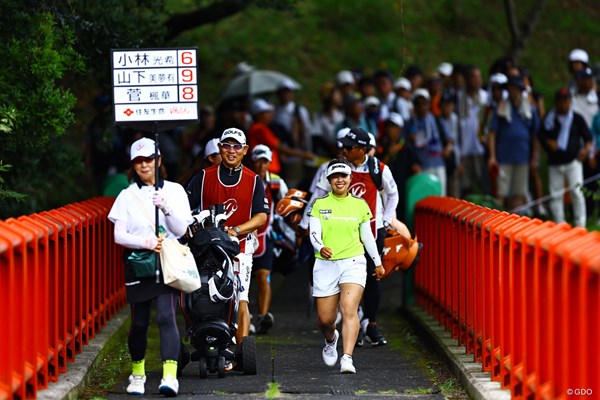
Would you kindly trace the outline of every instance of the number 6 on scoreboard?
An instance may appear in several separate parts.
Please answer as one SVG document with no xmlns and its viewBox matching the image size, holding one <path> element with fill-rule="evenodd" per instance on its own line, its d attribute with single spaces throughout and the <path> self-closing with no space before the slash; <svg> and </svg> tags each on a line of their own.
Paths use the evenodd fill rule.
<svg viewBox="0 0 600 400">
<path fill-rule="evenodd" d="M 191 66 L 195 66 L 196 64 L 196 53 L 191 51 L 181 51 L 179 52 L 181 65 Z"/>
</svg>

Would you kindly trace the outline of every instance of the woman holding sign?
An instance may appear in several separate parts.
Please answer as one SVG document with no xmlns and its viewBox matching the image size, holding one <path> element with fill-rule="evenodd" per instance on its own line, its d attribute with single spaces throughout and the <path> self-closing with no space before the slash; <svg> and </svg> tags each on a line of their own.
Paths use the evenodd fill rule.
<svg viewBox="0 0 600 400">
<path fill-rule="evenodd" d="M 358 306 L 362 296 L 367 276 L 366 259 L 364 253 L 366 249 L 376 266 L 374 276 L 380 278 L 385 274 L 370 225 L 372 215 L 369 207 L 365 200 L 351 195 L 348 191 L 352 178 L 352 169 L 344 157 L 339 157 L 330 162 L 327 168 L 326 175 L 332 189 L 328 194 L 315 200 L 308 210 L 310 240 L 316 252 L 316 257 L 313 274 L 313 296 L 316 300 L 319 328 L 325 338 L 325 345 L 321 354 L 326 365 L 335 366 L 338 357 L 337 346 L 339 335 L 336 326 L 338 304 L 343 317 L 342 327 L 343 331 L 343 355 L 340 360 L 340 373 L 356 373 L 352 358 L 353 351 L 359 333 Z"/>
<path fill-rule="evenodd" d="M 145 371 L 145 357 L 152 302 L 156 299 L 157 319 L 160 332 L 160 350 L 163 363 L 163 373 L 158 392 L 170 398 L 177 395 L 179 384 L 177 378 L 177 362 L 179 351 L 180 339 L 175 317 L 180 292 L 164 284 L 156 258 L 162 247 L 163 236 L 177 238 L 183 236 L 189 224 L 193 221 L 186 193 L 181 185 L 158 178 L 158 190 L 155 190 L 156 168 L 161 167 L 160 153 L 153 140 L 144 137 L 131 145 L 131 167 L 129 175 L 133 183 L 118 195 L 108 217 L 114 224 L 114 235 L 116 243 L 125 247 L 124 257 L 125 265 L 124 269 L 127 300 L 130 304 L 132 320 L 128 338 L 128 346 L 132 362 L 132 371 L 127 389 L 128 394 L 141 395 L 145 393 L 146 376 Z M 155 207 L 159 208 L 158 219 L 159 230 L 165 232 L 158 237 L 155 230 Z"/>
</svg>

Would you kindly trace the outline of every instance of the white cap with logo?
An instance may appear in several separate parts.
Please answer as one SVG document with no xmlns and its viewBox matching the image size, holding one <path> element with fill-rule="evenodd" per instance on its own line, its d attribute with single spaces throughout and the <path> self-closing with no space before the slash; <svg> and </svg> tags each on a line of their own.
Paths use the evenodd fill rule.
<svg viewBox="0 0 600 400">
<path fill-rule="evenodd" d="M 340 174 L 351 175 L 352 173 L 350 166 L 344 163 L 340 162 L 337 162 L 327 167 L 326 177 L 329 178 L 331 175 L 336 174 Z"/>
<path fill-rule="evenodd" d="M 223 142 L 228 139 L 232 139 L 243 145 L 246 145 L 246 137 L 243 131 L 239 129 L 235 128 L 229 128 L 224 130 L 220 138 L 220 142 Z"/>
<path fill-rule="evenodd" d="M 155 145 L 155 141 L 151 139 L 147 138 L 141 138 L 133 143 L 131 146 L 130 160 L 133 160 L 138 157 L 150 157 L 154 156 L 156 150 L 160 156 L 160 150 L 157 149 Z"/>
</svg>

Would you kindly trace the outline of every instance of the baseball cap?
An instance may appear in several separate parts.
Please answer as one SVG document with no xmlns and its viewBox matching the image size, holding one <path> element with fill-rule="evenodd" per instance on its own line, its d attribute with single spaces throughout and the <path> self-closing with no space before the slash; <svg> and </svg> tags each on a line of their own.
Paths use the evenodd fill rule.
<svg viewBox="0 0 600 400">
<path fill-rule="evenodd" d="M 327 179 L 328 177 L 334 174 L 342 174 L 351 175 L 352 173 L 350 166 L 344 163 L 340 162 L 336 162 L 328 166 L 326 174 Z"/>
<path fill-rule="evenodd" d="M 397 90 L 402 88 L 407 90 L 410 91 L 411 91 L 412 87 L 412 85 L 410 81 L 406 78 L 405 77 L 401 77 L 397 79 L 394 84 L 394 89 L 396 89 Z"/>
<path fill-rule="evenodd" d="M 278 90 L 286 90 L 286 89 L 294 91 L 299 89 L 298 85 L 290 79 L 287 78 L 283 80 L 277 85 Z"/>
<path fill-rule="evenodd" d="M 447 62 L 444 62 L 439 65 L 437 70 L 440 75 L 447 76 L 451 76 L 453 71 L 453 65 Z"/>
<path fill-rule="evenodd" d="M 206 145 L 204 151 L 204 158 L 206 158 L 211 155 L 219 153 L 218 142 L 219 144 L 219 139 L 215 138 L 209 141 Z"/>
<path fill-rule="evenodd" d="M 375 147 L 377 146 L 376 142 L 376 138 L 375 137 L 372 133 L 368 133 L 370 140 L 369 139 L 369 144 L 371 147 Z"/>
<path fill-rule="evenodd" d="M 343 70 L 343 71 L 338 72 L 336 76 L 336 83 L 341 85 L 344 84 L 348 84 L 353 85 L 355 82 L 354 76 L 353 76 L 352 72 L 347 70 Z"/>
<path fill-rule="evenodd" d="M 379 70 L 374 73 L 374 78 L 376 79 L 380 77 L 384 77 L 390 81 L 394 82 L 393 81 L 393 76 L 390 71 L 384 70 Z"/>
<path fill-rule="evenodd" d="M 525 85 L 522 77 L 518 76 L 512 76 L 507 79 L 507 85 L 512 85 L 516 86 L 520 89 L 523 90 L 525 89 Z"/>
<path fill-rule="evenodd" d="M 505 85 L 508 81 L 507 76 L 501 73 L 495 73 L 490 76 L 490 83 L 493 84 Z"/>
<path fill-rule="evenodd" d="M 346 127 L 339 130 L 338 131 L 336 135 L 338 149 L 339 148 L 343 147 L 343 145 L 341 141 L 340 140 L 347 135 L 347 134 L 350 130 L 350 128 Z"/>
<path fill-rule="evenodd" d="M 262 144 L 256 145 L 253 149 L 251 153 L 251 157 L 252 161 L 255 161 L 261 158 L 264 158 L 268 160 L 268 161 L 272 161 L 272 153 L 271 149 L 267 146 Z"/>
<path fill-rule="evenodd" d="M 415 90 L 415 91 L 411 97 L 412 101 L 414 101 L 420 97 L 422 97 L 429 101 L 430 100 L 430 96 L 429 92 L 425 89 L 420 88 L 420 89 Z"/>
<path fill-rule="evenodd" d="M 403 127 L 404 125 L 404 121 L 402 117 L 399 113 L 393 112 L 391 112 L 386 120 L 386 122 L 390 122 L 399 127 Z"/>
<path fill-rule="evenodd" d="M 589 78 L 594 76 L 592 69 L 590 67 L 586 67 L 576 72 L 575 77 L 577 79 Z"/>
<path fill-rule="evenodd" d="M 223 142 L 228 139 L 232 139 L 243 145 L 246 145 L 246 138 L 244 133 L 240 129 L 234 128 L 229 128 L 224 130 L 220 138 L 220 142 Z"/>
<path fill-rule="evenodd" d="M 587 64 L 589 63 L 589 58 L 588 54 L 585 50 L 579 49 L 573 49 L 570 53 L 568 59 L 569 62 L 573 62 L 578 61 Z"/>
<path fill-rule="evenodd" d="M 256 114 L 264 112 L 273 111 L 274 109 L 273 105 L 272 105 L 265 100 L 261 98 L 257 99 L 253 101 L 251 109 L 253 114 Z"/>
<path fill-rule="evenodd" d="M 447 103 L 451 103 L 456 104 L 457 102 L 457 98 L 456 94 L 449 91 L 446 91 L 442 93 L 442 96 L 440 100 L 440 104 Z"/>
<path fill-rule="evenodd" d="M 147 138 L 142 138 L 134 142 L 131 146 L 130 159 L 131 161 L 138 157 L 149 157 L 154 156 L 156 150 L 159 156 L 161 151 L 155 147 L 155 141 L 151 139 Z"/>
<path fill-rule="evenodd" d="M 365 146 L 365 147 L 369 145 L 370 139 L 368 133 L 363 129 L 359 127 L 352 127 L 347 133 L 340 141 L 343 146 L 353 146 L 357 145 L 360 146 Z"/>
<path fill-rule="evenodd" d="M 380 105 L 380 101 L 377 97 L 373 96 L 368 96 L 364 101 L 364 105 L 365 107 L 374 106 L 378 106 Z"/>
</svg>

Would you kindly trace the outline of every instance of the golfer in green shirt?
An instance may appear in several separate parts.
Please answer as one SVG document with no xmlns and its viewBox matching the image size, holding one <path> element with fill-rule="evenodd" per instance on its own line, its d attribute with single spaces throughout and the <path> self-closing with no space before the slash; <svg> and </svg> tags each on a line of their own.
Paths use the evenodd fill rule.
<svg viewBox="0 0 600 400">
<path fill-rule="evenodd" d="M 352 178 L 350 166 L 344 157 L 339 157 L 328 164 L 326 175 L 332 189 L 328 194 L 314 200 L 308 211 L 310 240 L 316 252 L 316 257 L 313 274 L 313 295 L 316 300 L 318 319 L 318 326 L 325 338 L 325 345 L 321 354 L 326 365 L 335 366 L 338 357 L 337 346 L 339 334 L 336 328 L 336 321 L 338 305 L 342 314 L 343 348 L 343 355 L 340 359 L 340 373 L 355 373 L 352 356 L 359 330 L 359 322 L 357 312 L 359 303 L 362 296 L 366 280 L 366 262 L 364 248 L 372 259 L 376 267 L 374 275 L 379 279 L 385 273 L 370 226 L 372 215 L 366 200 L 351 195 L 348 191 Z"/>
</svg>

